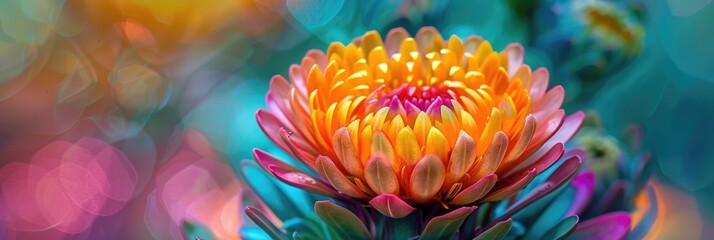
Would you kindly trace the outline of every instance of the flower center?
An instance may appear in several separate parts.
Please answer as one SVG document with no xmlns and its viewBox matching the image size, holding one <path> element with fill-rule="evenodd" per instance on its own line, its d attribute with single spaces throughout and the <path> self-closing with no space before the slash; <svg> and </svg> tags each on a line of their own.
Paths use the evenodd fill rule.
<svg viewBox="0 0 714 240">
<path fill-rule="evenodd" d="M 409 85 L 405 83 L 393 90 L 388 94 L 381 97 L 380 100 L 382 106 L 390 106 L 391 109 L 397 108 L 397 104 L 401 105 L 404 109 L 417 109 L 426 113 L 429 108 L 433 109 L 445 106 L 453 110 L 453 105 L 450 100 L 454 99 L 452 91 L 451 94 L 446 86 L 434 86 L 436 87 L 424 86 L 418 87 Z"/>
</svg>

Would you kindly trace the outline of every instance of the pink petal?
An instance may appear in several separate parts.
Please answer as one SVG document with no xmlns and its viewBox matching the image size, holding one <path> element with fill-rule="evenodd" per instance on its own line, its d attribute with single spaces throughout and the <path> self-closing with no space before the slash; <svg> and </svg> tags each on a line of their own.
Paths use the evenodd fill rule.
<svg viewBox="0 0 714 240">
<path fill-rule="evenodd" d="M 535 102 L 533 109 L 531 110 L 537 122 L 541 122 L 547 116 L 553 112 L 561 108 L 564 99 L 565 93 L 563 87 L 558 85 L 553 88 L 546 93 L 542 98 Z"/>
<path fill-rule="evenodd" d="M 495 191 L 493 191 L 481 200 L 478 202 L 487 202 L 500 200 L 505 199 L 512 196 L 522 189 L 534 179 L 536 175 L 535 169 L 532 169 L 524 173 L 520 178 L 516 180 L 511 183 L 506 183 L 506 185 L 494 187 Z"/>
<path fill-rule="evenodd" d="M 586 240 L 590 239 L 594 240 L 599 239 L 625 239 L 629 232 L 631 220 L 630 214 L 625 212 L 615 212 L 613 213 L 605 214 L 581 223 L 577 225 L 576 229 L 569 238 L 572 239 L 581 239 Z"/>
<path fill-rule="evenodd" d="M 532 84 L 529 93 L 532 101 L 537 102 L 544 95 L 549 83 L 549 71 L 545 68 L 539 68 L 534 72 L 532 74 Z"/>
<path fill-rule="evenodd" d="M 410 37 L 408 32 L 405 29 L 401 28 L 397 28 L 390 30 L 390 31 L 387 35 L 385 41 L 385 49 L 387 53 L 387 56 L 390 57 L 394 54 L 399 52 L 400 46 L 402 41 L 405 39 Z"/>
<path fill-rule="evenodd" d="M 401 218 L 406 216 L 416 209 L 414 208 L 395 195 L 389 194 L 381 194 L 369 201 L 370 205 L 372 206 L 381 213 L 389 217 L 394 218 Z"/>
<path fill-rule="evenodd" d="M 570 207 L 564 216 L 575 215 L 580 215 L 588 205 L 593 195 L 595 186 L 595 174 L 591 171 L 585 171 L 576 176 L 571 183 L 575 191 L 575 195 L 572 203 Z"/>
<path fill-rule="evenodd" d="M 464 205 L 475 202 L 483 197 L 494 187 L 496 183 L 498 178 L 496 174 L 491 174 L 482 178 L 475 183 L 458 193 L 454 198 L 449 204 L 458 205 Z"/>
<path fill-rule="evenodd" d="M 301 171 L 291 171 L 284 169 L 276 165 L 272 165 L 267 168 L 272 174 L 282 181 L 290 185 L 294 186 L 298 188 L 312 192 L 334 198 L 338 198 L 339 196 L 336 191 L 331 188 L 315 178 Z"/>
<path fill-rule="evenodd" d="M 256 113 L 256 117 L 258 124 L 263 132 L 270 138 L 272 142 L 273 142 L 277 145 L 282 149 L 289 152 L 289 150 L 285 143 L 284 144 L 279 134 L 279 130 L 285 126 L 285 124 L 276 118 L 273 114 L 262 109 L 258 109 Z"/>
<path fill-rule="evenodd" d="M 522 45 L 515 43 L 511 43 L 502 51 L 507 53 L 508 59 L 508 63 L 507 68 L 509 76 L 513 76 L 523 63 L 524 57 L 524 50 Z"/>
</svg>

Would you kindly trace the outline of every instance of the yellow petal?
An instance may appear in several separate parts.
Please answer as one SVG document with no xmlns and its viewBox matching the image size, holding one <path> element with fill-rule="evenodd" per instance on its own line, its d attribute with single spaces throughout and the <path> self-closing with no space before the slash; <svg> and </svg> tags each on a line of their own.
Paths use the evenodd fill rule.
<svg viewBox="0 0 714 240">
<path fill-rule="evenodd" d="M 401 129 L 397 137 L 395 148 L 397 157 L 403 161 L 408 164 L 415 164 L 421 157 L 421 150 L 414 133 L 409 127 L 404 127 L 406 128 Z"/>
<path fill-rule="evenodd" d="M 416 118 L 414 125 L 414 130 L 415 134 L 417 137 L 418 142 L 422 145 L 426 144 L 427 136 L 428 133 L 432 125 L 431 121 L 426 112 L 421 111 Z"/>
<path fill-rule="evenodd" d="M 429 131 L 428 136 L 425 147 L 425 154 L 433 154 L 437 156 L 441 159 L 446 159 L 448 153 L 450 149 L 449 144 L 445 136 L 437 128 L 431 127 Z"/>
<path fill-rule="evenodd" d="M 366 33 L 362 39 L 360 46 L 362 49 L 365 56 L 368 56 L 373 49 L 377 47 L 380 47 L 384 45 L 382 41 L 381 37 L 377 31 L 370 31 Z"/>
<path fill-rule="evenodd" d="M 500 110 L 496 108 L 492 108 L 492 111 L 485 128 L 480 138 L 479 142 L 490 142 L 497 131 L 501 130 L 502 115 Z M 480 144 L 477 149 L 478 155 L 483 155 L 486 151 L 488 145 Z"/>
</svg>

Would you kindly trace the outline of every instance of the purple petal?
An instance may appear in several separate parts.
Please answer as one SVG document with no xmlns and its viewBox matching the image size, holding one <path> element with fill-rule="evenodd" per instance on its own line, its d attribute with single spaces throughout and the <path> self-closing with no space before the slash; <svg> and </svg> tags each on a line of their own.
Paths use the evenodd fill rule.
<svg viewBox="0 0 714 240">
<path fill-rule="evenodd" d="M 565 216 L 574 215 L 580 215 L 587 206 L 591 199 L 594 192 L 595 184 L 595 174 L 591 171 L 585 171 L 576 176 L 571 183 L 571 185 L 575 190 L 575 195 L 572 203 L 570 209 L 566 212 Z"/>
<path fill-rule="evenodd" d="M 628 235 L 630 227 L 631 219 L 630 214 L 625 212 L 616 212 L 603 215 L 597 217 L 579 224 L 574 232 L 570 237 L 570 239 L 596 240 L 603 239 L 623 239 Z"/>
</svg>

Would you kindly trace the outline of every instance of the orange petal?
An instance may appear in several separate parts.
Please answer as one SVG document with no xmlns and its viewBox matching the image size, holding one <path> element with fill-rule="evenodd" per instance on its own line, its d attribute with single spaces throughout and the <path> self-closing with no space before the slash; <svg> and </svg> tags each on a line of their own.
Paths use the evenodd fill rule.
<svg viewBox="0 0 714 240">
<path fill-rule="evenodd" d="M 388 161 L 394 169 L 399 169 L 398 166 L 399 166 L 397 162 L 393 147 L 391 143 L 385 134 L 381 131 L 376 131 L 372 137 L 371 148 L 371 155 L 382 154 Z"/>
<path fill-rule="evenodd" d="M 480 138 L 478 142 L 491 142 L 493 138 L 497 131 L 501 130 L 502 116 L 501 111 L 497 108 L 492 108 L 491 114 Z M 489 145 L 482 144 L 477 147 L 477 151 L 478 155 L 483 155 L 486 151 L 486 150 Z"/>
<path fill-rule="evenodd" d="M 513 147 L 508 154 L 508 156 L 504 159 L 504 163 L 508 163 L 514 160 L 520 156 L 527 147 L 535 132 L 536 123 L 534 117 L 530 116 L 527 116 L 519 138 L 515 145 Z"/>
<path fill-rule="evenodd" d="M 342 166 L 350 175 L 358 177 L 362 176 L 363 172 L 362 165 L 358 158 L 356 150 L 354 145 L 352 142 L 348 129 L 346 127 L 342 127 L 335 132 L 332 140 L 333 144 L 333 148 Z"/>
<path fill-rule="evenodd" d="M 335 165 L 332 160 L 327 157 L 323 156 L 319 156 L 317 159 L 316 166 L 319 173 L 323 178 L 327 179 L 332 186 L 340 192 L 349 196 L 357 198 L 367 198 L 367 196 L 356 186 L 345 177 Z"/>
<path fill-rule="evenodd" d="M 476 159 L 476 148 L 477 144 L 471 136 L 462 131 L 459 135 L 453 150 L 451 153 L 450 159 L 448 164 L 449 172 L 448 176 L 450 184 L 451 183 L 455 182 L 462 178 L 466 172 L 471 168 Z"/>
<path fill-rule="evenodd" d="M 374 48 L 383 46 L 384 45 L 382 41 L 381 37 L 377 31 L 370 31 L 366 33 L 362 39 L 360 46 L 363 50 L 364 56 L 368 56 L 368 55 Z"/>
<path fill-rule="evenodd" d="M 425 202 L 430 200 L 435 196 L 442 186 L 445 178 L 445 168 L 441 160 L 434 155 L 427 155 L 416 164 L 412 173 L 410 181 L 411 182 L 410 189 L 411 194 L 415 201 L 420 202 Z"/>
<path fill-rule="evenodd" d="M 505 133 L 499 131 L 494 137 L 492 141 L 485 154 L 477 164 L 476 167 L 476 171 L 475 178 L 478 179 L 489 174 L 493 173 L 497 170 L 501 163 L 508 145 L 508 138 Z"/>
<path fill-rule="evenodd" d="M 399 183 L 396 175 L 392 167 L 383 155 L 379 154 L 375 154 L 368 160 L 365 167 L 364 176 L 368 186 L 377 194 L 399 194 Z"/>
</svg>

